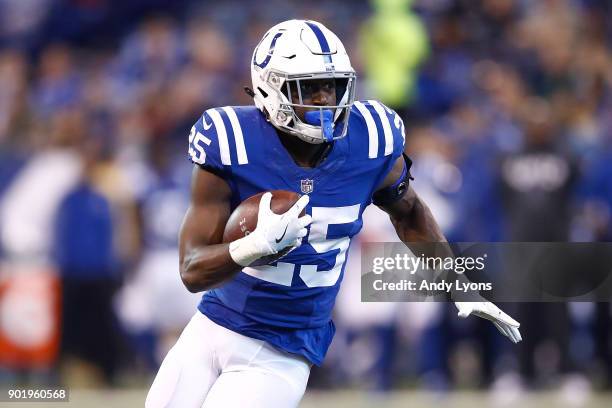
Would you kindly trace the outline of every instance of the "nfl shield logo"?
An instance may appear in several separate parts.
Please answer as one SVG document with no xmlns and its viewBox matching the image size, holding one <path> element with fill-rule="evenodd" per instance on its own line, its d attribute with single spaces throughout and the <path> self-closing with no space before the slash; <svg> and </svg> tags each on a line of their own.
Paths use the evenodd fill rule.
<svg viewBox="0 0 612 408">
<path fill-rule="evenodd" d="M 302 193 L 307 194 L 311 193 L 313 190 L 313 180 L 311 179 L 304 179 L 302 180 L 301 181 L 301 189 Z"/>
</svg>

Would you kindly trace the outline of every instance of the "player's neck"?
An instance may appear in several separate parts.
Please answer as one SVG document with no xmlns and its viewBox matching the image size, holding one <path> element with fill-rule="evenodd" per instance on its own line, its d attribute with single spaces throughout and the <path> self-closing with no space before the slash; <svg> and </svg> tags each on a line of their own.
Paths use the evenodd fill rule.
<svg viewBox="0 0 612 408">
<path fill-rule="evenodd" d="M 311 144 L 301 140 L 294 136 L 281 132 L 277 132 L 280 140 L 282 144 L 291 156 L 296 164 L 301 167 L 315 167 L 323 161 L 330 149 L 331 144 L 327 143 L 317 144 Z"/>
</svg>

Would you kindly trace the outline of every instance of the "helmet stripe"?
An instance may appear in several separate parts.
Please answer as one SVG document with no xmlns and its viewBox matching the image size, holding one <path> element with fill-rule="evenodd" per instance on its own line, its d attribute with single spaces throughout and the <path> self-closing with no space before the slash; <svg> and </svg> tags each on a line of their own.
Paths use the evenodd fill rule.
<svg viewBox="0 0 612 408">
<path fill-rule="evenodd" d="M 329 53 L 330 51 L 328 42 L 321 29 L 315 24 L 311 22 L 306 21 L 306 23 L 311 29 L 314 33 L 318 40 L 321 48 L 321 52 L 325 53 Z"/>
<path fill-rule="evenodd" d="M 325 54 L 324 59 L 325 63 L 330 63 L 332 62 L 331 58 L 329 45 L 325 36 L 319 26 L 311 22 L 305 21 L 306 25 L 312 30 L 316 37 L 318 41 L 321 48 L 321 52 Z"/>
</svg>

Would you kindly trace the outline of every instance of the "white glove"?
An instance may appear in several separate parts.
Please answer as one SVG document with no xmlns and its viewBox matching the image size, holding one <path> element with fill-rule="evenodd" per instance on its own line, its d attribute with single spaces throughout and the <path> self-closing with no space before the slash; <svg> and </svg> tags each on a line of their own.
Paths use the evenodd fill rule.
<svg viewBox="0 0 612 408">
<path fill-rule="evenodd" d="M 257 225 L 254 231 L 247 236 L 230 243 L 229 248 L 230 255 L 235 262 L 242 266 L 248 266 L 256 260 L 265 256 L 277 254 L 286 248 L 294 249 L 301 245 L 302 239 L 307 233 L 306 227 L 313 221 L 310 215 L 299 216 L 309 201 L 309 195 L 303 195 L 286 213 L 279 215 L 274 213 L 271 209 L 272 193 L 266 192 L 261 198 L 259 206 Z"/>
<path fill-rule="evenodd" d="M 492 303 L 487 301 L 483 302 L 454 302 L 459 311 L 458 314 L 459 317 L 465 318 L 472 314 L 491 321 L 503 335 L 507 336 L 513 343 L 521 342 L 522 338 L 518 329 L 520 324 Z"/>
</svg>

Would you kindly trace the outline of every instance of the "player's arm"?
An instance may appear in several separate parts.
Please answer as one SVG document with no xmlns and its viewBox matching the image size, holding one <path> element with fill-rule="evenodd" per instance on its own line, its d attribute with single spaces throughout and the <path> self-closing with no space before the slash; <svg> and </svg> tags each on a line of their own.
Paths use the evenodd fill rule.
<svg viewBox="0 0 612 408">
<path fill-rule="evenodd" d="M 390 172 L 379 186 L 374 195 L 375 203 L 384 211 L 388 213 L 399 237 L 413 252 L 417 250 L 427 256 L 452 257 L 453 253 L 430 210 L 409 185 L 409 171 L 410 161 L 405 157 L 399 157 L 394 164 Z M 492 303 L 481 298 L 473 302 L 455 302 L 460 317 L 466 317 L 472 314 L 490 320 L 502 334 L 508 337 L 512 342 L 517 343 L 522 339 L 518 328 L 520 324 Z M 424 253 L 428 250 L 422 246 L 415 248 L 415 244 L 420 242 L 429 242 L 446 243 L 442 245 L 431 245 L 429 250 L 437 253 Z M 468 279 L 463 275 L 457 275 L 457 279 Z"/>
<path fill-rule="evenodd" d="M 391 170 L 376 190 L 374 203 L 384 211 L 388 213 L 400 239 L 408 245 L 418 242 L 446 242 L 446 239 L 428 207 L 418 196 L 412 187 L 408 184 L 409 170 L 405 167 L 409 166 L 409 162 L 401 155 L 395 162 Z M 440 256 L 453 256 L 450 247 L 444 246 L 448 254 Z M 424 249 L 419 246 L 419 250 Z"/>
<path fill-rule="evenodd" d="M 222 243 L 224 229 L 230 215 L 231 190 L 224 179 L 195 165 L 192 178 L 191 202 L 184 219 L 179 236 L 179 253 L 181 278 L 189 291 L 196 292 L 211 289 L 230 279 L 244 267 L 265 256 L 276 255 L 281 256 L 287 253 L 287 248 L 293 249 L 301 245 L 302 239 L 307 233 L 306 227 L 312 222 L 309 215 L 299 216 L 304 207 L 308 204 L 309 196 L 303 196 L 284 214 L 275 214 L 270 208 L 272 195 L 268 193 L 264 194 L 260 201 L 256 228 L 251 234 L 230 243 Z"/>
<path fill-rule="evenodd" d="M 181 279 L 188 290 L 193 293 L 213 288 L 234 276 L 242 267 L 234 261 L 230 255 L 228 243 L 222 243 L 223 232 L 230 213 L 230 205 L 231 191 L 227 183 L 220 177 L 198 167 L 194 166 L 191 189 L 191 200 L 190 205 L 185 215 L 179 234 L 179 258 Z"/>
</svg>

